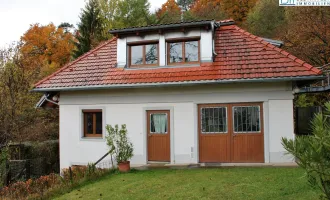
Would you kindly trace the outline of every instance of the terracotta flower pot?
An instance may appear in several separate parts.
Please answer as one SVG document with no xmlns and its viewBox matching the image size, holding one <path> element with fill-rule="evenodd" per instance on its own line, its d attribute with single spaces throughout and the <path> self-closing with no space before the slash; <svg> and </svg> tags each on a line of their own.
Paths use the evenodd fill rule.
<svg viewBox="0 0 330 200">
<path fill-rule="evenodd" d="M 120 172 L 126 172 L 130 171 L 130 161 L 128 161 L 124 162 L 118 163 L 118 168 Z"/>
</svg>

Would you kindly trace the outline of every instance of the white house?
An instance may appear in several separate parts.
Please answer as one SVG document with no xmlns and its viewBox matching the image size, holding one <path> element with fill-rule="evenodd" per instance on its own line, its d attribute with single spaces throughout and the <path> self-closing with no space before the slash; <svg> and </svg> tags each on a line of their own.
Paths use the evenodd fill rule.
<svg viewBox="0 0 330 200">
<path fill-rule="evenodd" d="M 62 169 L 74 165 L 83 165 L 97 160 L 106 153 L 108 149 L 104 138 L 106 134 L 105 125 L 126 124 L 129 136 L 134 146 L 134 156 L 130 163 L 142 165 L 152 162 L 165 162 L 177 164 L 206 163 L 210 162 L 223 163 L 279 163 L 292 162 L 292 158 L 286 155 L 281 143 L 281 137 L 294 138 L 293 117 L 293 89 L 322 77 L 321 71 L 279 48 L 276 42 L 254 36 L 235 25 L 232 20 L 218 21 L 201 21 L 128 28 L 110 31 L 115 37 L 87 53 L 36 84 L 33 91 L 46 93 L 40 104 L 58 101 L 60 114 L 60 165 Z"/>
</svg>

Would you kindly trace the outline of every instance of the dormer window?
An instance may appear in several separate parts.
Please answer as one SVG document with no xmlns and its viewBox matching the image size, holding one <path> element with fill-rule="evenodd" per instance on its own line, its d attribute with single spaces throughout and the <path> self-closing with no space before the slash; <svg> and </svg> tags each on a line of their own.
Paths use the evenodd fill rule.
<svg viewBox="0 0 330 200">
<path fill-rule="evenodd" d="M 188 64 L 199 63 L 200 59 L 200 41 L 196 39 L 197 40 L 184 40 L 168 41 L 167 45 L 168 49 L 167 50 L 167 61 L 169 65 L 186 64 Z"/>
<path fill-rule="evenodd" d="M 159 65 L 158 60 L 159 54 L 158 47 L 158 43 L 148 43 L 146 44 L 135 44 L 129 45 L 129 66 L 134 68 L 135 67 L 142 67 L 157 66 Z"/>
</svg>

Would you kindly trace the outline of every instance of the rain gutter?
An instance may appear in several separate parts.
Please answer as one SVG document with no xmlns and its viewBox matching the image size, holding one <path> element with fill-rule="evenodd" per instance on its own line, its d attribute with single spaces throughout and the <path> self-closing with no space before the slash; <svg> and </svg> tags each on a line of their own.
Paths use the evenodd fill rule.
<svg viewBox="0 0 330 200">
<path fill-rule="evenodd" d="M 237 83 L 245 83 L 268 82 L 277 82 L 294 81 L 298 81 L 317 80 L 324 79 L 324 76 L 320 75 L 320 76 L 285 77 L 281 78 L 269 78 L 247 79 L 239 79 L 217 80 L 211 80 L 197 81 L 175 82 L 171 82 L 149 83 L 126 84 L 97 85 L 87 86 L 58 87 L 48 88 L 34 88 L 31 92 L 43 92 L 64 91 L 71 91 L 92 90 L 111 89 L 134 88 L 146 88 L 159 87 L 182 86 L 191 86 L 205 84 L 214 84 Z"/>
</svg>

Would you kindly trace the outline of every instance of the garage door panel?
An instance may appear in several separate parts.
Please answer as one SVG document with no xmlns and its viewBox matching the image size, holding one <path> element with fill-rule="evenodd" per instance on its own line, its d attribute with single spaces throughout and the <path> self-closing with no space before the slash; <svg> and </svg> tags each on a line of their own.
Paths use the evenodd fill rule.
<svg viewBox="0 0 330 200">
<path fill-rule="evenodd" d="M 202 147 L 200 150 L 200 161 L 203 162 L 229 162 L 230 160 L 230 141 L 228 136 L 226 135 L 204 135 L 200 137 L 200 144 Z"/>
<path fill-rule="evenodd" d="M 261 134 L 257 134 L 253 135 L 252 134 L 250 135 L 242 135 L 233 137 L 232 160 L 232 162 L 247 163 L 253 163 L 264 162 L 263 145 L 263 138 Z"/>
<path fill-rule="evenodd" d="M 263 112 L 262 103 L 243 103 L 239 104 L 210 104 L 198 105 L 199 150 L 199 158 L 200 162 L 234 162 L 238 163 L 255 162 L 264 162 L 264 147 L 263 124 Z"/>
</svg>

